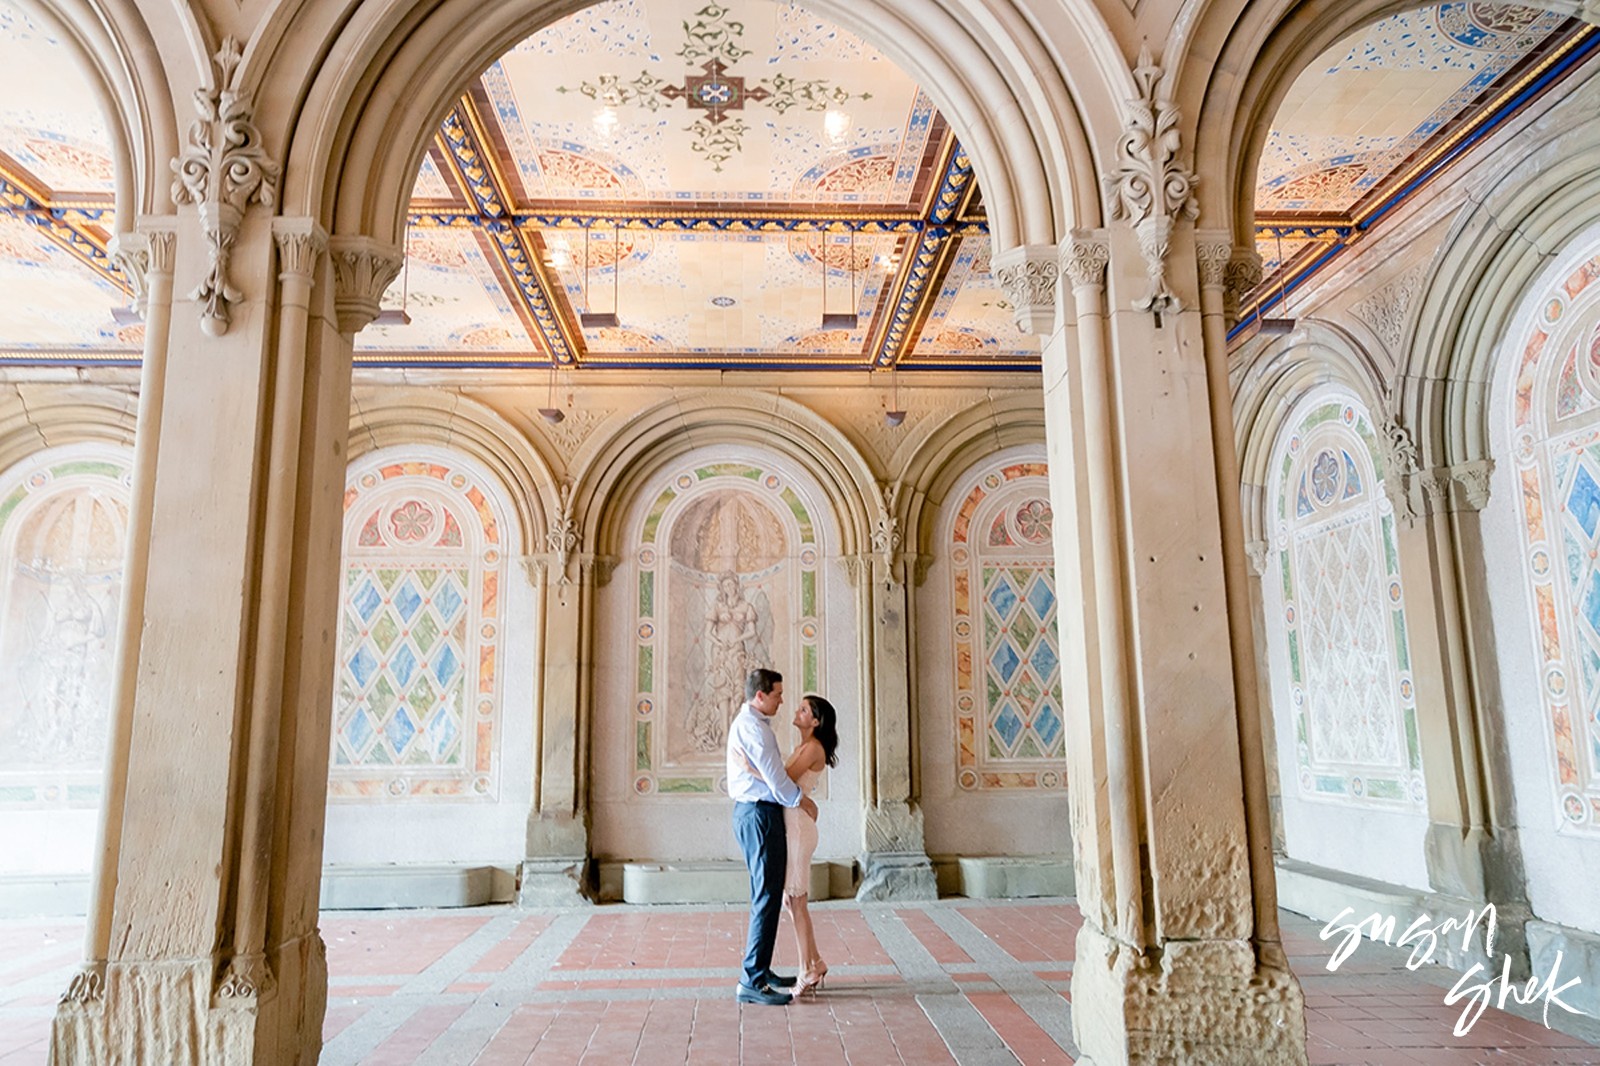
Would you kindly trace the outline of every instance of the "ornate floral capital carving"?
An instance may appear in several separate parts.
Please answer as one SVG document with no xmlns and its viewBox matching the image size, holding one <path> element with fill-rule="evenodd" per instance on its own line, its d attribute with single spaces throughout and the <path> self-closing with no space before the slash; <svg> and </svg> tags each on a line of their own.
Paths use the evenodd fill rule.
<svg viewBox="0 0 1600 1066">
<path fill-rule="evenodd" d="M 1049 246 L 1023 245 L 995 255 L 992 261 L 993 272 L 1012 308 L 1017 325 L 1024 331 L 1039 334 L 1049 334 L 1055 327 L 1055 290 L 1060 268 L 1057 249 Z"/>
<path fill-rule="evenodd" d="M 1060 268 L 1075 290 L 1084 287 L 1103 288 L 1109 261 L 1109 244 L 1102 232 L 1093 230 L 1073 230 L 1061 244 L 1060 253 Z"/>
<path fill-rule="evenodd" d="M 238 66 L 242 57 L 238 41 L 228 36 L 214 57 L 215 75 L 212 87 L 195 92 L 197 120 L 189 126 L 188 144 L 171 164 L 174 177 L 170 193 L 175 205 L 197 205 L 211 256 L 207 274 L 191 295 L 202 307 L 202 328 L 213 337 L 225 334 L 229 324 L 229 306 L 243 298 L 228 276 L 229 258 L 245 208 L 254 202 L 270 208 L 275 203 L 279 167 L 268 155 L 253 120 L 253 107 L 249 94 L 239 89 Z"/>
<path fill-rule="evenodd" d="M 1238 321 L 1241 307 L 1246 296 L 1259 287 L 1263 279 L 1263 260 L 1254 248 L 1244 247 L 1234 249 L 1224 270 L 1223 294 L 1224 298 L 1224 314 L 1230 325 Z"/>
<path fill-rule="evenodd" d="M 1258 578 L 1265 576 L 1270 553 L 1270 543 L 1266 540 L 1252 540 L 1245 543 L 1245 551 L 1250 564 L 1253 571 Z"/>
<path fill-rule="evenodd" d="M 1226 289 L 1227 270 L 1234 253 L 1231 237 L 1225 233 L 1209 232 L 1197 234 L 1197 259 L 1200 282 L 1203 288 L 1214 289 Z"/>
<path fill-rule="evenodd" d="M 1149 293 L 1134 303 L 1135 309 L 1159 312 L 1180 310 L 1179 301 L 1167 284 L 1166 261 L 1172 232 L 1179 217 L 1192 220 L 1198 217 L 1197 176 L 1178 161 L 1180 112 L 1163 88 L 1164 72 L 1143 48 L 1133 75 L 1139 91 L 1138 97 L 1127 101 L 1126 128 L 1117 145 L 1116 170 L 1103 178 L 1111 220 L 1128 220 L 1134 227 L 1152 286 Z"/>
<path fill-rule="evenodd" d="M 381 297 L 401 269 L 405 258 L 399 252 L 368 237 L 334 237 L 328 242 L 335 274 L 335 303 L 338 327 L 341 332 L 354 334 L 377 318 Z"/>
<path fill-rule="evenodd" d="M 319 257 L 327 248 L 327 234 L 310 218 L 278 218 L 273 221 L 273 232 L 278 254 L 280 280 L 291 276 L 308 278 L 313 274 Z"/>
<path fill-rule="evenodd" d="M 113 237 L 108 248 L 113 265 L 128 281 L 134 310 L 142 317 L 148 309 L 148 278 L 150 262 L 150 251 L 148 239 L 143 234 L 133 233 L 129 234 L 119 234 Z"/>
<path fill-rule="evenodd" d="M 570 479 L 562 482 L 559 493 L 557 510 L 546 533 L 546 548 L 555 558 L 555 567 L 558 582 L 564 584 L 569 583 L 568 568 L 569 559 L 578 548 L 580 540 L 573 505 L 573 484 Z"/>
</svg>

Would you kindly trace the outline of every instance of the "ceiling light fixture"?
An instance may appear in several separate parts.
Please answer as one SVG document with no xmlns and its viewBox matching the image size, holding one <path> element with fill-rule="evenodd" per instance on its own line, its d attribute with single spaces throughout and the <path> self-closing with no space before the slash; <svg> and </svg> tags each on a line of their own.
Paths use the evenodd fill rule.
<svg viewBox="0 0 1600 1066">
<path fill-rule="evenodd" d="M 1282 242 L 1282 230 L 1275 230 L 1277 264 L 1279 276 L 1279 290 L 1278 309 L 1281 314 L 1277 317 L 1266 317 L 1264 305 L 1257 315 L 1258 334 L 1277 336 L 1286 335 L 1294 331 L 1296 320 L 1288 314 L 1287 296 L 1288 264 L 1284 261 Z"/>
<path fill-rule="evenodd" d="M 404 265 L 402 275 L 402 290 L 399 308 L 382 308 L 373 320 L 373 325 L 384 326 L 409 325 L 412 320 L 407 311 L 409 282 L 409 268 L 411 260 L 411 227 L 408 222 L 406 230 Z"/>
<path fill-rule="evenodd" d="M 838 109 L 830 109 L 825 112 L 823 125 L 825 136 L 830 144 L 836 146 L 844 141 L 849 132 L 851 124 L 851 117 L 848 113 Z"/>
<path fill-rule="evenodd" d="M 142 324 L 144 320 L 142 315 L 131 305 L 125 306 L 112 306 L 110 313 L 114 324 L 120 327 Z"/>
<path fill-rule="evenodd" d="M 554 390 L 556 383 L 556 365 L 553 360 L 550 367 L 549 381 L 547 397 L 547 405 L 538 409 L 539 415 L 550 424 L 557 424 L 563 422 L 565 417 L 564 412 L 554 404 Z"/>
<path fill-rule="evenodd" d="M 890 369 L 891 383 L 891 406 L 885 410 L 885 422 L 890 427 L 899 427 L 905 420 L 907 412 L 899 405 L 897 383 L 897 369 L 891 365 Z"/>
<path fill-rule="evenodd" d="M 587 310 L 580 315 L 580 325 L 585 329 L 619 328 L 618 303 L 620 279 L 621 250 L 620 245 L 620 223 L 613 221 L 613 306 L 610 312 L 594 312 L 591 298 L 590 273 L 590 227 L 585 227 L 584 256 L 584 291 Z"/>
<path fill-rule="evenodd" d="M 821 329 L 825 331 L 836 330 L 854 331 L 858 326 L 859 316 L 854 309 L 844 313 L 829 313 L 827 309 L 828 278 L 829 268 L 826 260 L 827 232 L 823 231 L 821 237 L 822 299 Z M 852 227 L 849 236 L 849 293 L 855 306 L 855 231 Z"/>
</svg>

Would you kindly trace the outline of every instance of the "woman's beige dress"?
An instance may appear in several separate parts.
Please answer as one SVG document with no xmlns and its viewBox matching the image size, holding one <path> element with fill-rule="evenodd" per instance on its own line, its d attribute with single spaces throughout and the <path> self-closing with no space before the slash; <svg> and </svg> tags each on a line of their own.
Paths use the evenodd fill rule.
<svg viewBox="0 0 1600 1066">
<path fill-rule="evenodd" d="M 811 862 L 818 843 L 817 823 L 797 807 L 784 809 L 787 844 L 787 862 L 784 891 L 787 896 L 809 895 Z M 804 795 L 811 796 L 820 778 L 820 771 L 806 770 L 796 783 Z"/>
</svg>

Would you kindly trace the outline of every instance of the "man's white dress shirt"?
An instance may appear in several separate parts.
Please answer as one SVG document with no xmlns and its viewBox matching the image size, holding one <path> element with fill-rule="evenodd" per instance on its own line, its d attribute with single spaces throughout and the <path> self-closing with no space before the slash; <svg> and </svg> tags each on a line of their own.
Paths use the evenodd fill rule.
<svg viewBox="0 0 1600 1066">
<path fill-rule="evenodd" d="M 787 807 L 798 807 L 803 794 L 787 774 L 770 719 L 747 701 L 730 724 L 727 748 L 727 774 L 729 795 L 736 802 L 775 802 Z"/>
</svg>

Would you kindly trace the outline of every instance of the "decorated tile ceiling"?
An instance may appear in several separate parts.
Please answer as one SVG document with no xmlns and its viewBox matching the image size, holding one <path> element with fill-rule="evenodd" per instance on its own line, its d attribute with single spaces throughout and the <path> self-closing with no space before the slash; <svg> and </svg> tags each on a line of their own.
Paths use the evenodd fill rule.
<svg viewBox="0 0 1600 1066">
<path fill-rule="evenodd" d="M 358 337 L 358 358 L 396 362 L 543 363 L 584 366 L 1025 366 L 1037 363 L 1038 341 L 1019 331 L 987 271 L 988 238 L 969 161 L 926 94 L 874 48 L 795 5 L 746 0 L 727 6 L 696 0 L 613 0 L 585 10 L 522 42 L 488 69 L 444 122 L 414 186 L 407 270 L 385 301 L 411 323 L 373 326 Z"/>
<path fill-rule="evenodd" d="M 989 238 L 970 161 L 925 93 L 870 45 L 792 4 L 763 0 L 613 0 L 586 9 L 519 44 L 482 74 L 442 123 L 415 182 L 405 268 L 384 300 L 390 314 L 357 336 L 357 361 L 373 365 L 992 367 L 1036 366 L 1038 341 L 1018 330 L 988 268 Z M 1269 132 L 1257 188 L 1259 247 L 1271 273 L 1284 258 L 1298 271 L 1353 238 L 1400 187 L 1497 114 L 1584 31 L 1557 16 L 1524 8 L 1454 3 L 1389 17 L 1346 39 L 1313 62 L 1293 87 Z M 58 73 L 69 66 L 63 46 L 7 0 L 0 6 L 0 294 L 0 359 L 136 360 L 143 329 L 127 315 L 128 287 L 105 253 L 113 229 L 109 137 L 87 87 Z"/>
<path fill-rule="evenodd" d="M 1286 261 L 1298 269 L 1319 258 L 1373 219 L 1395 192 L 1423 175 L 1458 142 L 1505 113 L 1516 98 L 1582 30 L 1562 16 L 1525 7 L 1477 3 L 1449 3 L 1390 16 L 1345 38 L 1313 61 L 1296 80 L 1274 119 L 1260 162 L 1256 191 L 1258 244 L 1269 278 Z"/>
</svg>

